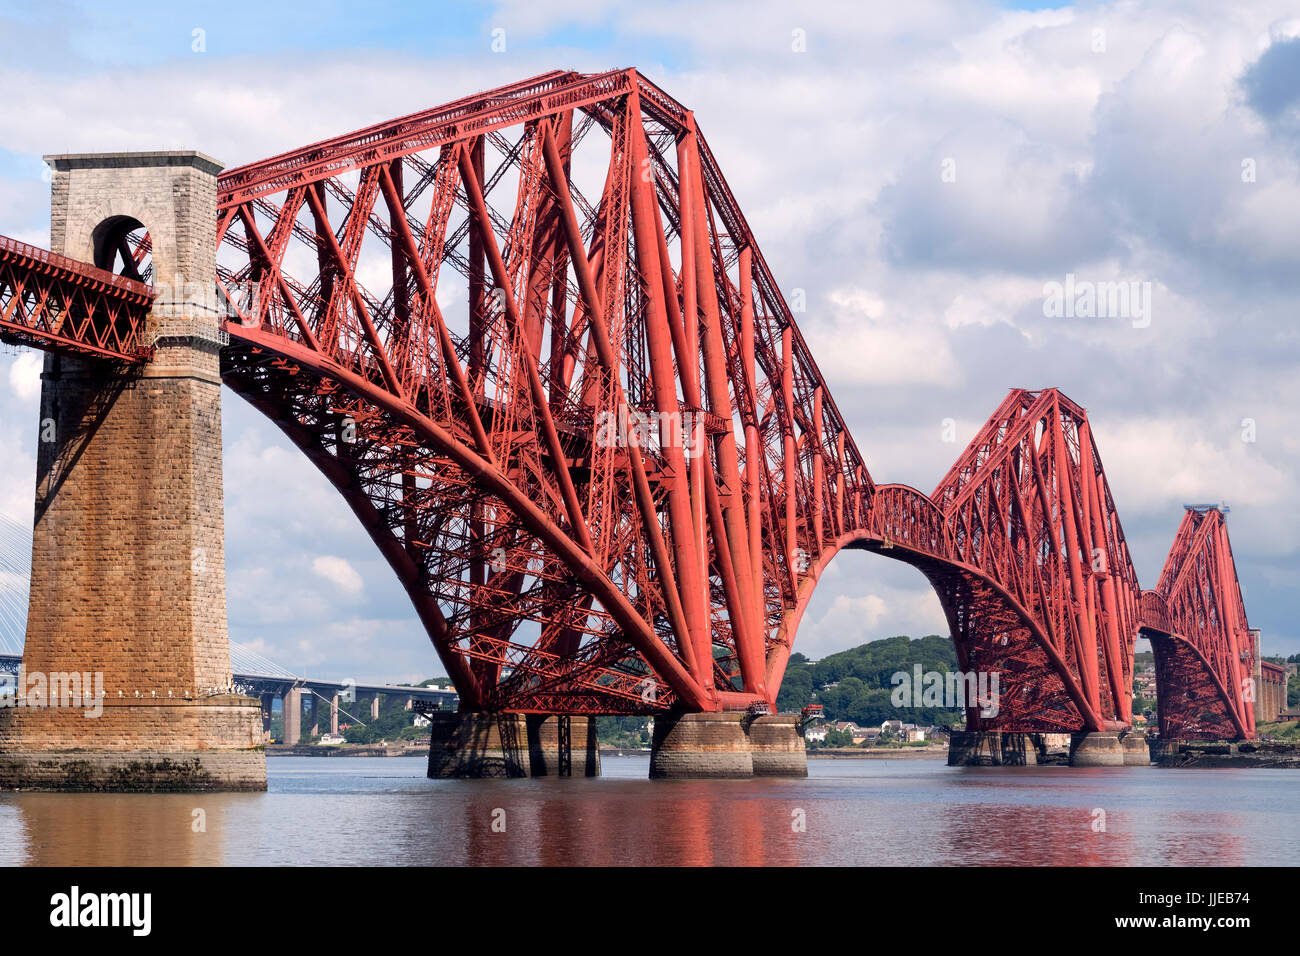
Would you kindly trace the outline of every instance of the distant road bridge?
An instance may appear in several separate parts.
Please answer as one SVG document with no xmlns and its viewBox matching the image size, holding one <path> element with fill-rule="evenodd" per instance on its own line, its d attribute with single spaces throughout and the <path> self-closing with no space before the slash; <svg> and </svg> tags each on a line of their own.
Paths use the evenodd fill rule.
<svg viewBox="0 0 1300 956">
<path fill-rule="evenodd" d="M 431 710 L 454 711 L 460 700 L 455 690 L 304 677 L 236 641 L 229 641 L 232 679 L 236 690 L 261 700 L 264 730 L 269 726 L 273 700 L 280 700 L 286 714 L 284 743 L 296 743 L 303 727 L 310 727 L 319 721 L 317 703 L 322 701 L 330 706 L 329 727 L 337 734 L 341 706 L 346 716 L 348 702 L 368 697 L 371 708 L 360 720 L 377 719 L 380 699 L 391 696 L 406 700 L 410 706 L 417 702 Z M 27 596 L 30 576 L 31 530 L 9 516 L 0 514 L 0 673 L 17 675 L 21 661 L 27 617 Z M 310 714 L 310 723 L 302 724 L 304 705 Z"/>
<path fill-rule="evenodd" d="M 455 712 L 459 703 L 459 696 L 454 689 L 381 684 L 370 684 L 299 677 L 282 673 L 269 674 L 258 668 L 241 669 L 242 648 L 232 642 L 233 681 L 236 690 L 259 699 L 262 707 L 263 729 L 269 731 L 274 702 L 280 700 L 283 717 L 281 743 L 292 744 L 299 742 L 304 729 L 321 723 L 321 703 L 327 706 L 326 725 L 331 733 L 339 733 L 340 720 L 355 723 L 378 719 L 383 697 L 394 697 L 405 700 L 407 706 L 426 711 Z M 0 673 L 18 675 L 22 655 L 0 654 Z M 350 709 L 350 704 L 364 698 L 369 700 L 369 707 L 363 714 Z"/>
</svg>

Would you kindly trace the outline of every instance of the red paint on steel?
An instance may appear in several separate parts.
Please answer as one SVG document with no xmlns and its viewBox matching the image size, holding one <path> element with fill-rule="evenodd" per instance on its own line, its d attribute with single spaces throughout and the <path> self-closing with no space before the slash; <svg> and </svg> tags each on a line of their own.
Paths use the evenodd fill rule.
<svg viewBox="0 0 1300 956">
<path fill-rule="evenodd" d="M 240 291 L 223 361 L 223 380 L 278 424 L 340 491 L 401 580 L 467 707 L 572 714 L 734 709 L 775 702 L 801 618 L 826 564 L 843 548 L 868 550 L 916 566 L 932 583 L 946 612 L 962 670 L 995 672 L 1001 684 L 996 710 L 974 701 L 966 709 L 972 729 L 1055 731 L 1111 729 L 1130 725 L 1134 640 L 1145 632 L 1157 649 L 1162 734 L 1244 736 L 1254 733 L 1243 681 L 1251 669 L 1245 613 L 1221 513 L 1188 511 L 1155 592 L 1141 592 L 1085 411 L 1055 390 L 1012 390 L 932 493 L 875 483 L 692 114 L 632 69 L 594 75 L 557 71 L 225 172 L 219 183 L 218 283 Z M 148 287 L 0 240 L 0 337 L 50 348 L 138 360 Z"/>
<path fill-rule="evenodd" d="M 154 295 L 151 286 L 0 235 L 0 340 L 41 349 L 134 364 L 146 360 L 153 352 L 144 338 L 145 319 Z"/>
</svg>

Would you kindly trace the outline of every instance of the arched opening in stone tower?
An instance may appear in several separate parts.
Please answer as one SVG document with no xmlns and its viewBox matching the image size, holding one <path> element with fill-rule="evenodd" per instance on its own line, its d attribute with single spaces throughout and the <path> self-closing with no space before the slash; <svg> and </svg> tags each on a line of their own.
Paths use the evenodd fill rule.
<svg viewBox="0 0 1300 956">
<path fill-rule="evenodd" d="M 126 216 L 116 216 L 105 220 L 95 229 L 92 237 L 95 266 L 130 279 L 149 284 L 153 283 L 152 250 L 151 238 L 145 226 L 134 218 Z"/>
</svg>

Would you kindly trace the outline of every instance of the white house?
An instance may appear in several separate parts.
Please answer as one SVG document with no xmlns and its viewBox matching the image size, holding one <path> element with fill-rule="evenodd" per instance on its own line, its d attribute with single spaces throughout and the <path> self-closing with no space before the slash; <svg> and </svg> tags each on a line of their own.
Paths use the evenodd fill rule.
<svg viewBox="0 0 1300 956">
<path fill-rule="evenodd" d="M 854 744 L 860 744 L 864 741 L 873 741 L 880 733 L 874 728 L 866 728 L 860 727 L 852 722 L 844 721 L 840 721 L 835 724 L 835 730 L 839 732 L 845 732 L 849 733 Z"/>
<path fill-rule="evenodd" d="M 928 729 L 920 727 L 916 724 L 903 722 L 899 720 L 888 720 L 882 723 L 880 730 L 881 734 L 888 733 L 907 742 L 924 742 L 929 736 Z"/>
</svg>

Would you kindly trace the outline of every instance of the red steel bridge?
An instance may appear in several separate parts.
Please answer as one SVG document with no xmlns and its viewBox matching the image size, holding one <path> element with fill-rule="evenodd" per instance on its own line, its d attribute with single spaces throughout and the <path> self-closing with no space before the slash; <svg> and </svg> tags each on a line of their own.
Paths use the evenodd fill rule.
<svg viewBox="0 0 1300 956">
<path fill-rule="evenodd" d="M 872 551 L 920 569 L 941 598 L 962 670 L 998 672 L 1001 691 L 997 717 L 967 711 L 971 730 L 1094 731 L 1130 727 L 1135 639 L 1144 634 L 1155 647 L 1162 737 L 1252 737 L 1252 646 L 1224 519 L 1217 508 L 1187 509 L 1155 590 L 1141 589 L 1085 409 L 1054 389 L 1012 391 L 931 493 L 874 480 L 692 113 L 633 69 L 590 75 L 557 71 L 227 171 L 219 180 L 217 283 L 228 311 L 222 380 L 273 421 L 339 490 L 402 583 L 467 709 L 566 714 L 736 710 L 775 701 L 803 612 L 826 564 L 843 548 Z M 152 296 L 148 235 L 125 227 L 103 241 L 98 268 L 0 239 L 0 339 L 130 366 L 151 361 L 143 331 Z"/>
</svg>

